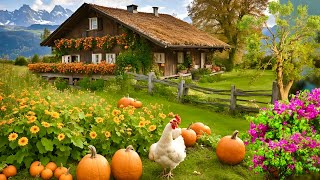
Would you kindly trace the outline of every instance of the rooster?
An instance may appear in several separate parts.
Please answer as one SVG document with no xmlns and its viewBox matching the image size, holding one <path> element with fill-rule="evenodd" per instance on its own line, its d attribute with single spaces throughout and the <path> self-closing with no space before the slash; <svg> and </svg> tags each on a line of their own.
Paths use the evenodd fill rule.
<svg viewBox="0 0 320 180">
<path fill-rule="evenodd" d="M 163 176 L 167 178 L 171 178 L 173 176 L 172 171 L 181 162 L 185 159 L 186 155 L 186 151 L 185 150 L 186 148 L 183 137 L 180 135 L 174 139 L 172 134 L 175 129 L 178 128 L 179 123 L 180 125 L 181 119 L 177 116 L 171 120 L 170 121 L 165 127 L 163 131 L 162 135 L 159 141 L 158 142 L 151 145 L 149 153 L 149 160 L 153 160 L 159 164 L 163 167 L 163 173 L 162 171 Z M 168 167 L 171 170 L 167 173 L 165 172 Z"/>
</svg>

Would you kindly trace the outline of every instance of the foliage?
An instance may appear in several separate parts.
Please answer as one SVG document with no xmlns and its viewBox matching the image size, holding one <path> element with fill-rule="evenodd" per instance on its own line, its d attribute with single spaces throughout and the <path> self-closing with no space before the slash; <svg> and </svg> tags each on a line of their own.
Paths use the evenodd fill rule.
<svg viewBox="0 0 320 180">
<path fill-rule="evenodd" d="M 0 59 L 0 63 L 3 64 L 14 64 L 15 62 L 15 61 L 4 59 Z"/>
<path fill-rule="evenodd" d="M 218 75 L 208 76 L 202 76 L 199 80 L 200 83 L 212 83 L 216 82 L 221 81 L 221 74 L 216 74 Z"/>
<path fill-rule="evenodd" d="M 79 81 L 78 80 L 78 84 L 82 89 L 94 91 L 101 90 L 103 90 L 105 86 L 105 81 L 102 79 L 96 79 L 92 80 L 91 78 L 87 77 L 84 78 Z"/>
<path fill-rule="evenodd" d="M 191 68 L 192 64 L 192 59 L 190 54 L 188 53 L 187 53 L 183 62 L 183 65 L 187 68 Z"/>
<path fill-rule="evenodd" d="M 272 174 L 273 170 L 277 172 L 281 179 L 284 179 L 292 175 L 298 175 L 306 173 L 316 172 L 320 172 L 320 127 L 319 123 L 320 119 L 320 89 L 314 89 L 311 93 L 305 91 L 292 97 L 291 102 L 276 102 L 274 106 L 271 106 L 267 109 L 261 110 L 257 116 L 247 117 L 250 121 L 249 140 L 248 145 L 254 152 L 252 159 L 249 163 L 251 168 L 256 172 L 267 172 Z"/>
<path fill-rule="evenodd" d="M 261 16 L 266 8 L 269 0 L 240 0 L 236 1 L 224 0 L 195 0 L 188 8 L 189 15 L 196 26 L 212 34 L 219 35 L 223 34 L 223 39 L 226 39 L 227 43 L 232 46 L 231 50 L 229 51 L 229 55 L 228 64 L 225 66 L 229 72 L 231 69 L 232 71 L 237 52 L 242 50 L 243 38 L 253 29 L 247 28 L 241 28 L 239 25 L 243 19 L 247 15 L 252 15 L 256 17 Z"/>
<path fill-rule="evenodd" d="M 197 69 L 192 69 L 191 71 L 192 79 L 197 80 L 201 78 L 202 76 L 211 74 L 213 72 L 209 69 L 205 68 L 199 68 Z"/>
<path fill-rule="evenodd" d="M 114 74 L 115 66 L 114 64 L 109 64 L 104 62 L 97 64 L 86 64 L 80 63 L 43 63 L 29 64 L 28 67 L 30 71 L 35 72 L 41 73 L 48 72 L 57 73 L 55 72 L 67 74 L 68 73 L 75 73 L 91 75 L 92 74 L 110 75 Z"/>
<path fill-rule="evenodd" d="M 31 59 L 31 63 L 39 63 L 40 62 L 40 58 L 39 58 L 38 54 L 35 54 Z"/>
<path fill-rule="evenodd" d="M 56 63 L 61 62 L 61 58 L 56 56 L 43 56 L 41 62 L 46 63 Z"/>
<path fill-rule="evenodd" d="M 177 67 L 178 71 L 181 70 L 186 70 L 187 69 L 185 65 L 183 64 L 178 64 Z"/>
<path fill-rule="evenodd" d="M 281 99 L 287 99 L 289 91 L 294 81 L 301 79 L 303 69 L 307 66 L 312 66 L 312 54 L 315 53 L 315 49 L 316 45 L 315 38 L 317 34 L 317 30 L 320 30 L 320 16 L 308 16 L 306 6 L 298 6 L 296 10 L 296 16 L 292 15 L 294 11 L 293 5 L 289 1 L 288 4 L 281 4 L 277 2 L 270 2 L 269 9 L 270 9 L 270 13 L 274 15 L 276 20 L 277 25 L 276 32 L 273 32 L 270 28 L 266 26 L 271 36 L 261 36 L 261 34 L 253 34 L 247 38 L 248 44 L 246 58 L 251 61 L 256 61 L 261 55 L 264 50 L 272 53 L 275 59 L 275 72 L 277 76 L 277 81 L 280 91 Z M 260 43 L 260 39 L 265 39 L 265 44 Z"/>
<path fill-rule="evenodd" d="M 62 91 L 63 90 L 67 89 L 69 87 L 68 84 L 68 80 L 67 80 L 63 78 L 58 78 L 54 80 L 54 85 L 57 89 Z"/>
<path fill-rule="evenodd" d="M 43 34 L 40 35 L 41 42 L 42 41 L 43 41 L 48 37 L 49 37 L 51 33 L 49 29 L 48 28 L 44 28 Z"/>
<path fill-rule="evenodd" d="M 20 56 L 16 58 L 14 64 L 15 65 L 24 66 L 28 65 L 28 62 L 26 58 L 22 56 Z"/>
</svg>

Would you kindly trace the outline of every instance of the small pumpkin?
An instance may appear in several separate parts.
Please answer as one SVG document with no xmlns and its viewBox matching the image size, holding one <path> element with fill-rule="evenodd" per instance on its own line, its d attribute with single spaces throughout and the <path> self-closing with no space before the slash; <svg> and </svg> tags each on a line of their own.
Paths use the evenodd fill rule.
<svg viewBox="0 0 320 180">
<path fill-rule="evenodd" d="M 70 173 L 70 168 L 68 168 L 67 172 L 62 174 L 59 178 L 59 180 L 73 180 L 73 177 Z"/>
<path fill-rule="evenodd" d="M 51 169 L 47 168 L 45 168 L 41 173 L 41 177 L 42 179 L 47 180 L 51 178 L 52 176 L 53 178 L 53 173 Z"/>
<path fill-rule="evenodd" d="M 209 126 L 205 125 L 203 129 L 203 132 L 207 134 L 207 135 L 211 135 L 211 130 Z"/>
<path fill-rule="evenodd" d="M 89 145 L 89 148 L 92 154 L 88 154 L 82 158 L 77 167 L 76 172 L 76 179 L 79 180 L 91 180 L 95 179 L 104 180 L 108 180 L 110 179 L 111 169 L 109 164 L 107 160 L 103 155 L 97 154 L 95 146 Z"/>
<path fill-rule="evenodd" d="M 32 166 L 30 166 L 29 171 L 31 176 L 33 177 L 40 176 L 41 173 L 44 169 L 44 167 L 41 163 L 40 161 L 39 163 Z"/>
<path fill-rule="evenodd" d="M 3 170 L 2 173 L 7 177 L 12 177 L 16 175 L 17 174 L 17 170 L 15 166 L 11 165 L 8 165 L 10 166 L 6 166 Z"/>
<path fill-rule="evenodd" d="M 142 102 L 137 100 L 135 100 L 131 102 L 131 105 L 135 107 L 136 108 L 141 108 L 142 106 Z"/>
<path fill-rule="evenodd" d="M 44 167 L 52 170 L 52 172 L 54 172 L 57 167 L 57 166 L 54 162 L 50 162 Z"/>
<path fill-rule="evenodd" d="M 58 178 L 63 174 L 67 172 L 68 170 L 65 166 L 64 168 L 62 162 L 60 166 L 61 167 L 56 168 L 55 172 L 54 170 L 54 175 L 57 179 Z"/>
<path fill-rule="evenodd" d="M 121 149 L 116 152 L 112 158 L 111 171 L 115 179 L 120 180 L 139 180 L 142 175 L 142 162 L 138 153 L 136 153 L 131 145 L 130 145 L 125 149 Z"/>
<path fill-rule="evenodd" d="M 0 180 L 7 180 L 7 178 L 4 174 L 0 174 Z"/>
<path fill-rule="evenodd" d="M 244 159 L 245 155 L 245 146 L 242 140 L 239 138 L 237 136 L 239 132 L 237 129 L 231 136 L 229 135 L 222 138 L 219 141 L 216 148 L 216 154 L 219 160 L 224 163 L 231 165 L 234 165 L 239 163 Z"/>
<path fill-rule="evenodd" d="M 39 161 L 34 161 L 30 166 L 30 167 L 33 166 L 37 165 L 41 162 Z"/>
<path fill-rule="evenodd" d="M 192 146 L 196 143 L 197 137 L 196 132 L 189 127 L 187 128 L 182 128 L 181 133 L 182 136 L 184 140 L 185 145 L 188 147 Z"/>
<path fill-rule="evenodd" d="M 126 107 L 130 105 L 131 105 L 131 104 L 134 100 L 135 99 L 131 98 L 128 96 L 129 97 L 124 97 L 119 100 L 118 103 L 118 107 Z"/>
</svg>

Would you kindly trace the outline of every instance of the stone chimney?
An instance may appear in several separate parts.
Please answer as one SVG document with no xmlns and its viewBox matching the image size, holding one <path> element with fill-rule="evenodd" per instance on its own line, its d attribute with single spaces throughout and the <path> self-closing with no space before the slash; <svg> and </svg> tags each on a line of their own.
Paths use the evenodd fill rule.
<svg viewBox="0 0 320 180">
<path fill-rule="evenodd" d="M 153 9 L 153 14 L 158 17 L 159 17 L 158 8 L 159 7 L 152 7 Z"/>
<path fill-rule="evenodd" d="M 139 7 L 137 5 L 131 4 L 133 5 L 129 5 L 127 6 L 127 10 L 132 13 L 138 13 L 137 8 Z"/>
</svg>

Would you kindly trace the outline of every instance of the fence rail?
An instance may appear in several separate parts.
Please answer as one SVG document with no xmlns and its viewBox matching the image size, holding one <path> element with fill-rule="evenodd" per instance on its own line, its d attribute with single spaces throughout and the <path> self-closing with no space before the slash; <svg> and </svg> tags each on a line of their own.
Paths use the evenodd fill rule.
<svg viewBox="0 0 320 180">
<path fill-rule="evenodd" d="M 177 88 L 178 93 L 177 94 L 177 99 L 181 102 L 189 96 L 189 91 L 190 89 L 194 91 L 208 94 L 225 95 L 231 97 L 227 99 L 221 98 L 210 98 L 215 101 L 202 101 L 198 99 L 192 99 L 192 101 L 196 103 L 212 105 L 217 106 L 229 106 L 231 113 L 239 110 L 244 111 L 256 112 L 259 111 L 259 107 L 252 107 L 241 105 L 236 102 L 245 102 L 265 104 L 273 103 L 278 100 L 279 94 L 277 83 L 273 81 L 272 90 L 246 90 L 236 89 L 235 85 L 231 85 L 231 89 L 227 90 L 222 90 L 203 87 L 198 86 L 193 84 L 186 84 L 184 79 L 179 82 L 175 82 L 165 79 L 160 80 L 155 78 L 155 74 L 152 72 L 147 75 L 137 74 L 129 72 L 127 74 L 133 75 L 136 80 L 145 81 L 149 82 L 147 86 L 143 86 L 139 85 L 139 88 L 148 88 L 148 93 L 152 94 L 154 87 L 154 83 L 162 84 L 168 86 Z M 253 100 L 240 99 L 237 97 L 270 97 L 270 102 L 266 102 Z M 229 104 L 222 103 L 224 102 L 229 102 Z"/>
</svg>

